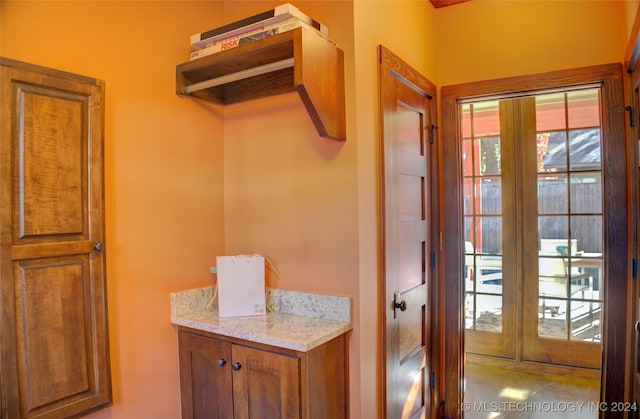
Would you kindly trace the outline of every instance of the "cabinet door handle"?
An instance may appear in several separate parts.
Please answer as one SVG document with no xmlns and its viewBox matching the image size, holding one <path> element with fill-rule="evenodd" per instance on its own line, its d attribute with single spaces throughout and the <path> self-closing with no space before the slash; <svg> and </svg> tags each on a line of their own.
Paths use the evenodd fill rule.
<svg viewBox="0 0 640 419">
<path fill-rule="evenodd" d="M 220 358 L 217 362 L 218 366 L 222 367 L 222 366 L 226 365 L 227 361 L 225 358 Z"/>
<path fill-rule="evenodd" d="M 98 252 L 102 252 L 104 249 L 104 243 L 100 242 L 97 242 L 92 245 L 93 249 Z"/>
<path fill-rule="evenodd" d="M 232 364 L 232 368 L 235 372 L 236 371 L 240 370 L 242 366 L 241 363 L 237 362 L 236 362 Z"/>
</svg>

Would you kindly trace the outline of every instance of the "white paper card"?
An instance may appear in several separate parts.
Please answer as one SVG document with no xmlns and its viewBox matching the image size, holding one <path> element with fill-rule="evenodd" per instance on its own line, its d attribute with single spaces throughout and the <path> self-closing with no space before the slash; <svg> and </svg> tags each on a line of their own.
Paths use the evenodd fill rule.
<svg viewBox="0 0 640 419">
<path fill-rule="evenodd" d="M 263 256 L 255 255 L 246 256 L 221 256 L 217 257 L 218 305 L 219 317 L 252 316 L 266 315 L 265 288 L 265 261 Z"/>
</svg>

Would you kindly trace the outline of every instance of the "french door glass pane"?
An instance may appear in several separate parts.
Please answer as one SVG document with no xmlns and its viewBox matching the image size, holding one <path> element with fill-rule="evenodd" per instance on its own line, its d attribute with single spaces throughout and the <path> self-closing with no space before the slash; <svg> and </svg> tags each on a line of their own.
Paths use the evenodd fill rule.
<svg viewBox="0 0 640 419">
<path fill-rule="evenodd" d="M 471 137 L 471 117 L 470 106 L 472 105 L 466 104 L 462 104 L 461 107 L 461 130 L 463 139 L 467 139 Z"/>
<path fill-rule="evenodd" d="M 557 130 L 564 130 L 566 127 L 564 93 L 553 93 L 536 96 L 536 127 L 538 132 Z"/>
<path fill-rule="evenodd" d="M 573 301 L 571 304 L 571 331 L 570 340 L 582 341 L 601 342 L 601 327 L 602 305 L 600 302 L 586 301 Z"/>
<path fill-rule="evenodd" d="M 568 195 L 566 195 L 568 174 L 562 173 L 550 175 L 548 174 L 538 175 L 538 212 L 541 214 L 559 214 L 566 213 L 569 207 L 568 202 Z"/>
<path fill-rule="evenodd" d="M 568 128 L 570 129 L 588 127 L 600 127 L 600 121 L 599 89 L 586 89 L 567 92 Z"/>
<path fill-rule="evenodd" d="M 485 137 L 474 141 L 477 148 L 478 146 L 475 175 L 495 175 L 500 173 L 500 138 L 495 136 L 490 137 Z"/>
<path fill-rule="evenodd" d="M 578 170 L 593 169 L 599 170 L 601 161 L 600 130 L 596 128 L 593 129 L 569 130 L 569 153 L 570 167 L 572 171 Z"/>
<path fill-rule="evenodd" d="M 542 246 L 546 243 L 541 241 L 544 240 L 551 239 L 556 240 L 562 240 L 567 241 L 568 233 L 569 229 L 568 228 L 569 225 L 567 216 L 538 216 L 538 227 L 540 242 L 541 246 Z M 545 253 L 550 250 L 544 249 Z M 542 251 L 542 247 L 541 247 L 538 249 Z"/>
<path fill-rule="evenodd" d="M 502 295 L 492 295 L 476 294 L 476 310 L 475 329 L 477 330 L 500 333 L 502 330 Z"/>
<path fill-rule="evenodd" d="M 476 180 L 476 191 L 479 191 L 479 198 L 476 203 L 480 205 L 476 209 L 476 214 L 491 215 L 500 215 L 502 212 L 502 190 L 501 179 L 498 177 L 494 177 L 488 178 L 484 177 Z"/>
<path fill-rule="evenodd" d="M 578 172 L 570 174 L 570 197 L 572 213 L 600 213 L 602 205 L 602 180 L 600 172 Z"/>
<path fill-rule="evenodd" d="M 539 132 L 537 135 L 537 165 L 539 173 L 546 172 L 559 172 L 566 171 L 567 165 L 567 140 L 565 131 L 553 131 L 551 132 Z"/>
<path fill-rule="evenodd" d="M 539 305 L 538 328 L 538 336 L 542 338 L 557 339 L 567 339 L 567 305 L 566 300 L 561 299 L 539 298 Z"/>
<path fill-rule="evenodd" d="M 471 106 L 473 109 L 471 123 L 472 136 L 475 138 L 479 138 L 499 135 L 500 131 L 499 101 L 485 101 L 472 104 Z"/>
<path fill-rule="evenodd" d="M 590 254 L 601 254 L 603 250 L 602 247 L 602 227 L 602 214 L 594 214 L 592 215 L 577 215 L 571 217 L 571 227 L 572 233 L 580 245 L 579 251 Z"/>
</svg>

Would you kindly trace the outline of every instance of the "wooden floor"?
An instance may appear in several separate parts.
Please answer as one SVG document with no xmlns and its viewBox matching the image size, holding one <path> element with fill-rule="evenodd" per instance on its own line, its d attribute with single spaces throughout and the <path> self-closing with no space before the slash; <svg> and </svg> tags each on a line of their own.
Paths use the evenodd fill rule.
<svg viewBox="0 0 640 419">
<path fill-rule="evenodd" d="M 465 419 L 542 418 L 594 419 L 598 417 L 598 407 L 600 384 L 598 380 L 522 372 L 500 367 L 483 365 L 478 363 L 466 362 L 466 376 L 465 402 L 462 406 Z"/>
</svg>

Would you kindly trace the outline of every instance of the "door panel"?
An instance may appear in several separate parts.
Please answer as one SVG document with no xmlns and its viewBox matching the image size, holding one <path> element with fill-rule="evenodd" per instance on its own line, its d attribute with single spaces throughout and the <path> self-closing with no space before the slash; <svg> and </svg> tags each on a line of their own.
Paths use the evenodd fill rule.
<svg viewBox="0 0 640 419">
<path fill-rule="evenodd" d="M 383 112 L 383 129 L 384 183 L 383 187 L 385 291 L 384 315 L 386 327 L 385 340 L 386 366 L 386 411 L 388 417 L 409 418 L 430 416 L 431 402 L 430 386 L 431 362 L 430 344 L 431 340 L 431 287 L 433 275 L 432 256 L 434 222 L 432 218 L 434 202 L 432 192 L 434 164 L 429 135 L 434 117 L 432 113 L 433 99 L 426 91 L 434 87 L 418 76 L 424 88 L 418 88 L 414 81 L 409 82 L 405 77 L 413 77 L 417 74 L 388 51 L 380 47 L 381 61 L 380 76 Z M 400 69 L 392 67 L 400 64 Z"/>
<path fill-rule="evenodd" d="M 87 233 L 87 218 L 82 209 L 87 208 L 85 195 L 79 194 L 83 189 L 82 173 L 86 173 L 86 158 L 83 159 L 83 134 L 86 117 L 83 112 L 88 106 L 88 97 L 83 95 L 55 92 L 43 87 L 16 84 L 19 109 L 24 110 L 20 115 L 19 128 L 22 138 L 14 156 L 19 182 L 14 210 L 18 217 L 14 226 L 14 244 L 23 239 L 35 239 L 47 235 L 55 236 Z"/>
<path fill-rule="evenodd" d="M 20 392 L 27 397 L 22 397 L 22 412 L 30 412 L 52 403 L 59 399 L 83 397 L 90 389 L 92 378 L 90 371 L 95 362 L 91 352 L 85 351 L 92 343 L 87 339 L 92 336 L 91 323 L 87 317 L 90 313 L 90 307 L 87 307 L 90 285 L 82 280 L 87 276 L 82 273 L 88 270 L 88 259 L 84 256 L 33 260 L 16 263 L 15 281 L 16 297 L 16 309 L 18 369 L 19 376 L 27 378 L 20 381 Z M 60 334 L 63 334 L 64 345 L 60 346 Z"/>
<path fill-rule="evenodd" d="M 182 418 L 187 419 L 223 419 L 233 417 L 233 400 L 231 366 L 232 359 L 231 344 L 229 343 L 184 332 L 179 332 L 179 356 Z"/>
<path fill-rule="evenodd" d="M 296 418 L 301 416 L 300 358 L 234 345 L 232 349 L 232 356 L 234 368 L 233 377 L 234 418 L 240 419 L 261 418 Z"/>
<path fill-rule="evenodd" d="M 103 153 L 103 85 L 100 81 L 14 61 L 2 59 L 0 155 L 0 276 L 0 322 L 3 331 L 0 364 L 3 404 L 2 417 L 59 417 L 79 414 L 111 402 L 104 266 Z"/>
</svg>

